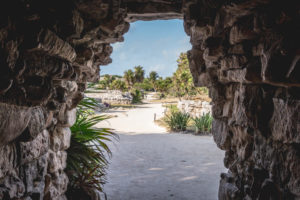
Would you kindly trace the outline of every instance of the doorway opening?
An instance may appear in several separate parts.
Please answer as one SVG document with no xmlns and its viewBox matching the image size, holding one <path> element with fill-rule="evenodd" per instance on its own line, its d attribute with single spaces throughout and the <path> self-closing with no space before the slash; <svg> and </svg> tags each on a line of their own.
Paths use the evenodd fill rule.
<svg viewBox="0 0 300 200">
<path fill-rule="evenodd" d="M 103 187 L 108 199 L 121 200 L 144 199 L 201 199 L 210 200 L 217 199 L 219 180 L 220 173 L 226 172 L 222 162 L 224 154 L 214 143 L 211 133 L 211 127 L 201 129 L 204 125 L 204 118 L 211 115 L 210 101 L 207 88 L 196 87 L 193 82 L 193 78 L 189 68 L 187 52 L 191 47 L 188 36 L 184 32 L 182 20 L 171 20 L 163 21 L 159 20 L 148 22 L 140 21 L 132 23 L 129 31 L 125 36 L 125 42 L 113 44 L 112 64 L 101 67 L 101 74 L 99 82 L 92 85 L 91 91 L 98 91 L 94 93 L 88 93 L 87 96 L 97 99 L 103 105 L 100 113 L 110 117 L 109 119 L 98 124 L 97 127 L 112 129 L 119 137 L 118 141 L 108 143 L 113 155 L 107 170 L 107 182 Z M 174 127 L 167 122 L 169 118 L 174 118 L 173 113 L 187 117 L 185 126 L 175 128 L 181 121 L 175 121 Z"/>
</svg>

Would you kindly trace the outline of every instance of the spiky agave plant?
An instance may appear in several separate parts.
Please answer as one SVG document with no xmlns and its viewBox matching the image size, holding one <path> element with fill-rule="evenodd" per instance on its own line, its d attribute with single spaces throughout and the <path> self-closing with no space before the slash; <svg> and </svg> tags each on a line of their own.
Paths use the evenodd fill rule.
<svg viewBox="0 0 300 200">
<path fill-rule="evenodd" d="M 97 116 L 90 116 L 94 114 L 94 110 L 99 106 L 97 100 L 90 98 L 84 98 L 78 106 L 76 123 L 71 128 L 71 145 L 67 152 L 68 152 L 67 167 L 66 171 L 69 178 L 69 186 L 67 195 L 69 199 L 87 199 L 88 194 L 94 191 L 98 191 L 103 192 L 102 188 L 105 181 L 105 173 L 108 163 L 107 157 L 111 157 L 111 151 L 106 143 L 112 140 L 117 138 L 117 135 L 112 132 L 111 129 L 105 128 L 101 128 L 95 127 L 98 123 L 109 118 L 109 117 L 103 115 Z"/>
<path fill-rule="evenodd" d="M 210 113 L 207 113 L 201 116 L 202 117 L 197 117 L 193 118 L 194 124 L 196 131 L 196 133 L 207 133 L 211 132 L 212 127 L 212 123 L 213 119 Z"/>
<path fill-rule="evenodd" d="M 171 113 L 166 115 L 164 120 L 169 127 L 172 131 L 185 131 L 188 125 L 188 123 L 190 120 L 190 115 L 187 113 L 182 112 L 178 111 L 171 111 Z"/>
</svg>

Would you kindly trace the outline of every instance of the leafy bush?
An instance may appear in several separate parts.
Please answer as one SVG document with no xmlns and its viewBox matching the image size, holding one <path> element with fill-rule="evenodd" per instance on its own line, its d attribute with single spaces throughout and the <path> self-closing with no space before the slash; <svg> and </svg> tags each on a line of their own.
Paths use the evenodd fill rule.
<svg viewBox="0 0 300 200">
<path fill-rule="evenodd" d="M 106 128 L 99 128 L 95 127 L 96 124 L 109 118 L 106 116 L 96 116 L 90 117 L 94 110 L 98 105 L 97 101 L 91 98 L 85 98 L 78 106 L 76 123 L 71 128 L 71 145 L 67 152 L 68 152 L 67 165 L 66 171 L 68 175 L 69 179 L 68 191 L 67 193 L 68 199 L 87 199 L 88 194 L 98 192 L 102 192 L 102 188 L 105 181 L 105 173 L 108 162 L 107 156 L 111 156 L 111 151 L 105 142 L 109 141 L 113 138 L 117 138 L 117 135 L 111 132 L 111 130 Z"/>
<path fill-rule="evenodd" d="M 113 81 L 110 86 L 110 89 L 124 91 L 127 89 L 126 86 L 125 82 L 121 80 L 117 79 Z"/>
<path fill-rule="evenodd" d="M 164 120 L 168 126 L 172 131 L 185 131 L 187 127 L 188 123 L 190 120 L 190 115 L 187 113 L 176 111 L 171 111 L 171 113 L 166 115 Z"/>
<path fill-rule="evenodd" d="M 143 95 L 142 97 L 142 92 L 141 91 L 137 89 L 133 89 L 132 93 L 131 91 L 132 99 L 132 103 L 141 103 L 142 101 Z"/>
<path fill-rule="evenodd" d="M 205 132 L 211 132 L 212 126 L 212 121 L 213 119 L 210 113 L 207 113 L 205 114 L 200 117 L 193 118 L 194 124 L 196 131 L 196 133 Z"/>
</svg>

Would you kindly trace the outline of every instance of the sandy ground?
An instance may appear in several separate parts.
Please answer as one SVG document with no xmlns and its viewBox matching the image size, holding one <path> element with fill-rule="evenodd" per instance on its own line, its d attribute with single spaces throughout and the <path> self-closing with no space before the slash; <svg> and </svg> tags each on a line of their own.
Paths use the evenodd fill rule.
<svg viewBox="0 0 300 200">
<path fill-rule="evenodd" d="M 107 127 L 114 128 L 120 137 L 120 141 L 110 145 L 113 152 L 113 157 L 109 166 L 107 178 L 108 182 L 104 188 L 109 200 L 217 200 L 217 195 L 220 173 L 226 171 L 223 165 L 224 152 L 218 149 L 210 136 L 196 136 L 188 134 L 167 133 L 165 129 L 156 125 L 153 120 L 155 113 L 157 118 L 163 116 L 164 108 L 159 104 L 145 104 L 131 110 L 109 111 L 108 114 L 119 116 L 99 124 L 99 127 Z"/>
</svg>

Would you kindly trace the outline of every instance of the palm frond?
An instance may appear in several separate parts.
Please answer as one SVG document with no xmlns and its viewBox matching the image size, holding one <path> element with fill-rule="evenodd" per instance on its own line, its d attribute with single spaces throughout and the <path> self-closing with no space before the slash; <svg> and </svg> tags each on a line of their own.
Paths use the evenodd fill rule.
<svg viewBox="0 0 300 200">
<path fill-rule="evenodd" d="M 105 177 L 108 160 L 112 153 L 107 143 L 117 139 L 119 137 L 108 128 L 101 128 L 97 127 L 97 124 L 110 118 L 110 117 L 103 115 L 94 116 L 94 113 L 89 111 L 94 110 L 100 105 L 95 99 L 86 97 L 82 100 L 77 109 L 77 118 L 75 124 L 71 128 L 71 145 L 68 150 L 67 167 L 66 171 L 69 177 L 70 182 L 69 187 L 69 191 L 79 190 L 86 191 L 90 189 L 94 189 L 101 192 L 103 185 L 106 181 Z M 72 192 L 69 193 L 71 196 Z"/>
</svg>

